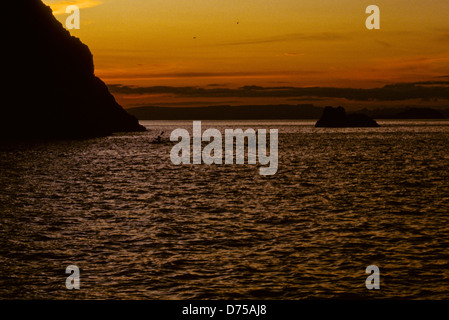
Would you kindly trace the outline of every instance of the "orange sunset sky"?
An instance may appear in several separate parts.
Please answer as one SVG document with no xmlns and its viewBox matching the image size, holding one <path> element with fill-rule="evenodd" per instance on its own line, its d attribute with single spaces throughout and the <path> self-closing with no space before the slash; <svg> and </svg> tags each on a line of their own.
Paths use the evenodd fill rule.
<svg viewBox="0 0 449 320">
<path fill-rule="evenodd" d="M 95 73 L 109 85 L 117 85 L 150 88 L 155 86 L 215 88 L 238 88 L 243 86 L 288 87 L 378 88 L 390 84 L 430 81 L 449 80 L 449 0 L 389 0 L 375 1 L 353 0 L 104 0 L 78 0 L 70 1 L 44 0 L 51 7 L 56 17 L 63 25 L 69 14 L 64 13 L 66 6 L 74 4 L 81 8 L 81 29 L 69 31 L 88 45 L 94 55 Z M 147 105 L 183 105 L 307 103 L 318 105 L 337 104 L 349 107 L 376 106 L 390 102 L 356 101 L 346 99 L 308 96 L 277 97 L 228 96 L 201 95 L 189 96 L 177 94 L 175 90 L 160 90 L 152 89 L 141 92 L 112 92 L 124 107 Z M 365 28 L 366 7 L 374 4 L 380 7 L 381 30 L 369 30 Z M 436 99 L 415 101 L 404 99 L 393 103 L 397 105 L 449 105 L 447 100 Z"/>
</svg>

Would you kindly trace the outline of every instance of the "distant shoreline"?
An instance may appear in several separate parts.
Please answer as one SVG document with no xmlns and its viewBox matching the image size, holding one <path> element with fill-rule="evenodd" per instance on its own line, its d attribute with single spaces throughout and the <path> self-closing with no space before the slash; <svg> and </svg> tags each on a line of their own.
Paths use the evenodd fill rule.
<svg viewBox="0 0 449 320">
<path fill-rule="evenodd" d="M 135 117 L 140 120 L 316 120 L 320 119 L 322 113 L 324 108 L 309 104 L 301 105 L 254 105 L 232 106 L 188 107 L 168 107 L 148 106 L 126 109 L 126 111 Z M 430 108 L 391 108 L 389 109 L 362 110 L 351 113 L 363 113 L 377 120 L 416 120 L 420 119 L 427 120 L 443 120 L 449 118 L 449 108 L 441 110 Z"/>
</svg>

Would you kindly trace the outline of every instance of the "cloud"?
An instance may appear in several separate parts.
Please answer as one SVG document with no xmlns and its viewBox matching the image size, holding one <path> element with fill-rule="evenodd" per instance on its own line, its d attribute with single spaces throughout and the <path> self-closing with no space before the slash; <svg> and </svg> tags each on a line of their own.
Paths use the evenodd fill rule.
<svg viewBox="0 0 449 320">
<path fill-rule="evenodd" d="M 270 72 L 266 73 L 256 72 L 171 72 L 169 73 L 153 73 L 148 75 L 149 77 L 154 78 L 215 78 L 220 77 L 218 78 L 237 77 L 251 77 L 266 76 L 270 76 L 278 74 L 278 72 Z"/>
<path fill-rule="evenodd" d="M 219 104 L 219 105 L 223 105 L 225 104 L 230 105 L 239 103 L 239 101 L 233 100 L 221 100 L 217 102 L 212 100 L 208 101 L 199 101 L 193 100 L 195 101 L 189 101 L 175 102 L 169 101 L 171 102 L 157 102 L 157 106 L 182 106 L 180 107 L 189 106 L 211 106 Z M 128 108 L 131 107 L 148 106 L 148 102 L 144 102 L 146 103 L 142 103 L 132 104 L 127 106 Z"/>
<path fill-rule="evenodd" d="M 286 56 L 292 57 L 297 56 L 302 56 L 306 55 L 304 53 L 288 52 L 283 54 Z"/>
<path fill-rule="evenodd" d="M 346 35 L 339 33 L 325 32 L 327 33 L 320 33 L 310 34 L 300 33 L 280 35 L 267 37 L 249 39 L 240 41 L 222 43 L 222 45 L 229 45 L 227 46 L 239 45 L 262 44 L 280 42 L 305 41 L 331 41 L 346 40 L 351 38 Z"/>
<path fill-rule="evenodd" d="M 449 28 L 435 28 L 434 30 L 436 33 L 436 37 L 434 37 L 435 40 L 440 41 L 444 41 L 445 44 L 447 44 L 447 42 L 449 39 Z"/>
<path fill-rule="evenodd" d="M 75 0 L 69 1 L 63 0 L 65 1 L 58 1 L 50 3 L 49 4 L 52 10 L 54 15 L 59 15 L 66 14 L 66 8 L 71 5 L 75 5 L 79 7 L 78 8 L 82 9 L 94 7 L 100 5 L 102 2 L 94 0 Z"/>
<path fill-rule="evenodd" d="M 322 97 L 323 98 L 313 97 L 303 97 L 299 98 L 290 98 L 286 100 L 293 101 L 309 101 L 307 102 L 314 101 L 323 101 L 327 100 L 326 98 Z"/>
<path fill-rule="evenodd" d="M 390 43 L 386 41 L 380 40 L 376 39 L 378 40 L 374 40 L 377 41 L 375 42 L 382 46 L 386 48 L 390 48 L 394 46 Z"/>
<path fill-rule="evenodd" d="M 167 94 L 182 97 L 217 97 L 236 98 L 249 97 L 253 98 L 257 97 L 296 98 L 304 97 L 327 98 L 341 98 L 356 101 L 400 101 L 412 99 L 444 99 L 449 100 L 449 91 L 447 87 L 449 84 L 449 80 L 443 81 L 424 81 L 412 83 L 400 83 L 388 85 L 378 88 L 365 89 L 353 88 L 319 87 L 274 87 L 246 86 L 238 88 L 223 88 L 181 87 L 161 86 L 141 87 L 116 84 L 109 85 L 110 92 L 118 94 Z"/>
<path fill-rule="evenodd" d="M 287 75 L 303 75 L 307 74 L 310 75 L 320 73 L 319 71 L 309 70 L 302 70 L 298 71 L 266 71 L 258 72 L 260 71 L 250 72 L 243 71 L 229 72 L 177 72 L 155 73 L 141 72 L 133 73 L 128 72 L 122 76 L 115 77 L 121 79 L 167 79 L 190 78 L 218 78 L 222 79 L 229 78 L 249 78 L 253 79 L 258 78 L 264 78 L 283 77 Z M 114 77 L 110 77 L 109 82 L 113 81 Z M 108 79 L 108 76 L 103 76 L 102 79 Z"/>
</svg>

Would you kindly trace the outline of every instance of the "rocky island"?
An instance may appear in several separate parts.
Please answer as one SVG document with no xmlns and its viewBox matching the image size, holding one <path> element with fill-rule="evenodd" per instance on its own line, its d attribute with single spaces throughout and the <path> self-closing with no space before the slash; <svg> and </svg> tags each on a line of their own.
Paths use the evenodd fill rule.
<svg viewBox="0 0 449 320">
<path fill-rule="evenodd" d="M 21 0 L 2 3 L 4 31 L 2 50 L 3 60 L 3 89 L 4 93 L 0 119 L 0 139 L 29 138 L 53 138 L 92 137 L 106 135 L 117 132 L 145 131 L 144 127 L 139 124 L 136 118 L 126 112 L 115 100 L 104 83 L 94 74 L 93 57 L 88 47 L 77 38 L 72 36 L 54 17 L 50 8 L 38 0 Z"/>
<path fill-rule="evenodd" d="M 335 108 L 329 106 L 324 109 L 321 117 L 314 126 L 317 127 L 331 127 L 335 128 L 342 127 L 381 127 L 375 120 L 368 116 L 364 114 L 356 114 L 358 113 L 351 114 L 347 114 L 343 107 L 339 107 Z"/>
</svg>

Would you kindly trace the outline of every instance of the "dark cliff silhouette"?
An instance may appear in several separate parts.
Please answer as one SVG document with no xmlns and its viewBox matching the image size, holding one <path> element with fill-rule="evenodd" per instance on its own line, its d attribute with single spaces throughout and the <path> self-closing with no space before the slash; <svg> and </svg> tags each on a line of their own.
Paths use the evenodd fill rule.
<svg viewBox="0 0 449 320">
<path fill-rule="evenodd" d="M 326 107 L 323 112 L 322 116 L 316 123 L 315 127 L 379 127 L 376 121 L 364 114 L 356 114 L 358 113 L 350 114 L 346 114 L 345 108 L 341 107 L 334 108 L 332 107 Z"/>
<path fill-rule="evenodd" d="M 54 17 L 50 9 L 39 0 L 22 0 L 2 2 L 2 29 L 4 34 L 2 39 L 3 71 L 3 101 L 0 112 L 0 138 L 46 138 L 87 137 L 105 135 L 115 132 L 136 131 L 145 131 L 144 127 L 140 126 L 136 118 L 128 114 L 115 100 L 104 83 L 94 75 L 93 57 L 88 47 L 77 38 L 72 36 Z"/>
</svg>

